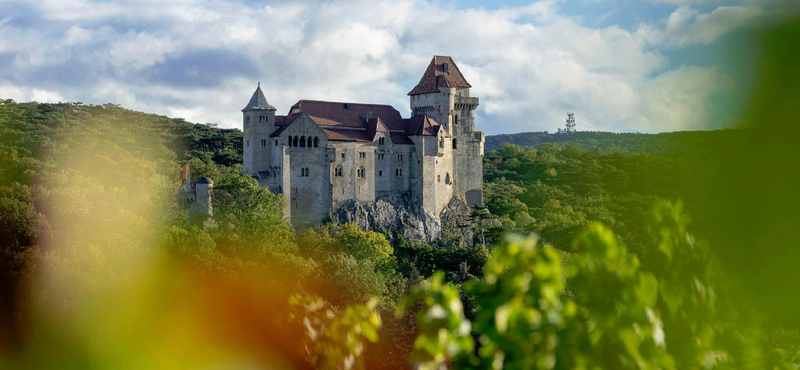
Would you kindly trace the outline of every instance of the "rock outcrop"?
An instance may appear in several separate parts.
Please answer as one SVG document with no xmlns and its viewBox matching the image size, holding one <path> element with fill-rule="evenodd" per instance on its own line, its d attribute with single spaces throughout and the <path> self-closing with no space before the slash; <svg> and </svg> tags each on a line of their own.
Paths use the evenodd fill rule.
<svg viewBox="0 0 800 370">
<path fill-rule="evenodd" d="M 359 227 L 369 230 L 384 230 L 390 232 L 398 232 L 407 240 L 411 242 L 431 242 L 440 239 L 447 244 L 461 246 L 472 246 L 475 229 L 469 218 L 470 207 L 462 200 L 454 196 L 438 216 L 424 210 L 424 209 L 401 194 L 393 194 L 379 199 L 375 202 L 364 204 L 351 200 L 340 207 L 332 216 L 331 223 L 337 225 L 348 223 L 356 223 Z"/>
</svg>

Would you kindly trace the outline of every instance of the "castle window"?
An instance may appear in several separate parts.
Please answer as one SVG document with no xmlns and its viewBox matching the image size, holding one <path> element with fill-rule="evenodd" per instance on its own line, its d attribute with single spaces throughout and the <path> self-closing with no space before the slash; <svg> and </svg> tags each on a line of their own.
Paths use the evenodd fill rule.
<svg viewBox="0 0 800 370">
<path fill-rule="evenodd" d="M 378 175 L 381 176 L 382 176 L 382 171 L 379 171 Z"/>
<path fill-rule="evenodd" d="M 385 154 L 377 154 L 378 159 L 380 160 L 384 160 Z"/>
<path fill-rule="evenodd" d="M 309 175 L 309 169 L 306 167 L 302 167 L 300 170 L 300 177 L 308 177 Z"/>
<path fill-rule="evenodd" d="M 440 140 L 439 144 L 440 148 L 444 148 L 444 138 L 440 138 Z"/>
<path fill-rule="evenodd" d="M 306 145 L 306 143 L 305 136 L 301 136 L 299 141 L 300 147 L 305 147 Z"/>
<path fill-rule="evenodd" d="M 459 123 L 459 119 L 458 115 L 455 115 L 454 118 L 454 125 L 458 125 Z"/>
<path fill-rule="evenodd" d="M 379 139 L 379 145 L 384 145 L 385 143 L 385 139 L 386 138 L 382 137 L 380 138 Z"/>
<path fill-rule="evenodd" d="M 396 177 L 401 177 L 403 176 L 403 172 L 402 168 L 397 168 L 396 171 Z"/>
<path fill-rule="evenodd" d="M 446 174 L 445 183 L 449 185 L 450 183 L 451 185 L 451 181 L 449 173 Z"/>
<path fill-rule="evenodd" d="M 279 142 L 279 141 L 277 138 L 275 141 L 275 146 L 278 146 Z"/>
<path fill-rule="evenodd" d="M 248 124 L 250 123 L 250 116 L 246 116 L 248 117 L 245 117 L 245 123 Z"/>
<path fill-rule="evenodd" d="M 267 141 L 266 139 L 262 139 L 261 141 L 261 145 L 262 147 L 266 147 L 266 143 Z"/>
<path fill-rule="evenodd" d="M 359 152 L 359 158 L 364 159 L 366 158 L 366 153 L 364 152 Z"/>
<path fill-rule="evenodd" d="M 311 147 L 313 146 L 313 142 L 312 137 L 309 136 L 307 140 L 308 144 L 307 142 L 307 147 Z"/>
<path fill-rule="evenodd" d="M 441 182 L 441 176 L 439 175 L 437 175 L 437 182 Z"/>
<path fill-rule="evenodd" d="M 453 149 L 457 149 L 457 139 L 453 138 L 452 143 L 452 147 Z"/>
<path fill-rule="evenodd" d="M 345 154 L 343 151 L 341 154 L 341 158 L 344 159 L 345 159 Z"/>
<path fill-rule="evenodd" d="M 343 169 L 341 165 L 339 165 L 335 167 L 334 172 L 334 176 L 337 177 L 342 177 L 343 175 Z"/>
<path fill-rule="evenodd" d="M 365 178 L 365 171 L 364 167 L 359 167 L 357 170 L 357 177 L 361 178 Z"/>
<path fill-rule="evenodd" d="M 299 143 L 298 142 L 299 138 L 295 136 L 293 139 L 292 144 L 293 147 L 297 147 Z"/>
<path fill-rule="evenodd" d="M 397 160 L 402 161 L 403 159 L 403 154 L 398 154 L 397 156 Z"/>
<path fill-rule="evenodd" d="M 314 137 L 313 145 L 314 147 L 318 147 L 319 143 L 319 139 L 318 137 Z"/>
<path fill-rule="evenodd" d="M 246 141 L 246 146 L 249 147 L 249 140 Z"/>
</svg>

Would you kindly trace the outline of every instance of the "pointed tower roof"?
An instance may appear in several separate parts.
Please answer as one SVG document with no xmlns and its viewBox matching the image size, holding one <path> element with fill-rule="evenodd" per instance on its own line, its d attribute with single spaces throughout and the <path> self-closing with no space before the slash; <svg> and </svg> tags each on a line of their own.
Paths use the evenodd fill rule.
<svg viewBox="0 0 800 370">
<path fill-rule="evenodd" d="M 454 87 L 469 88 L 471 86 L 465 79 L 451 57 L 447 56 L 435 56 L 432 60 L 420 81 L 407 95 L 415 95 L 439 92 L 439 87 Z"/>
<path fill-rule="evenodd" d="M 366 126 L 367 130 L 368 137 L 373 141 L 375 136 L 378 132 L 384 132 L 388 133 L 389 131 L 383 122 L 380 117 L 376 118 L 373 118 L 368 121 Z"/>
<path fill-rule="evenodd" d="M 439 132 L 443 130 L 443 136 L 450 137 L 449 133 L 439 124 L 426 114 L 412 116 L 408 121 L 408 125 L 404 135 L 411 136 L 438 136 Z"/>
<path fill-rule="evenodd" d="M 260 87 L 260 82 L 257 88 L 246 107 L 241 111 L 247 111 L 256 109 L 271 110 L 276 110 L 276 108 L 271 105 L 267 100 L 263 92 Z"/>
</svg>

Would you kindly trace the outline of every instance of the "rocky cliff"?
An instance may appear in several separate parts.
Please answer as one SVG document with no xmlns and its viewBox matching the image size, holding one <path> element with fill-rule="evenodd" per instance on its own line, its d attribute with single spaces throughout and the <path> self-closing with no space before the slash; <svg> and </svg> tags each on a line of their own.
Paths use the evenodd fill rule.
<svg viewBox="0 0 800 370">
<path fill-rule="evenodd" d="M 413 202 L 401 194 L 394 194 L 370 203 L 363 204 L 353 200 L 349 201 L 332 214 L 331 224 L 338 225 L 349 223 L 355 223 L 364 229 L 373 230 L 385 230 L 391 232 L 398 232 L 407 240 L 413 242 L 431 242 L 440 239 L 446 244 L 465 247 L 472 246 L 476 227 L 469 217 L 470 209 L 464 201 L 458 198 L 454 197 L 438 216 L 422 209 L 419 204 Z"/>
</svg>

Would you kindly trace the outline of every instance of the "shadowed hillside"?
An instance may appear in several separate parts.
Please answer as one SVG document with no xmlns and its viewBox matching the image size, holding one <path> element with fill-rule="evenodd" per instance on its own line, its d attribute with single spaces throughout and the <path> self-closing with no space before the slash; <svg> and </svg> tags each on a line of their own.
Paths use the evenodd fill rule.
<svg viewBox="0 0 800 370">
<path fill-rule="evenodd" d="M 632 153 L 663 154 L 680 154 L 692 151 L 705 151 L 709 147 L 741 135 L 741 130 L 729 130 L 699 131 L 688 131 L 653 134 L 600 132 L 581 131 L 569 134 L 550 134 L 546 132 L 527 132 L 512 134 L 491 135 L 486 137 L 485 150 L 488 151 L 500 149 L 503 144 L 512 144 L 527 148 L 537 148 L 543 143 L 556 143 L 562 146 L 566 144 L 578 144 L 582 148 L 588 151 L 599 149 L 604 152 L 623 150 Z"/>
</svg>

